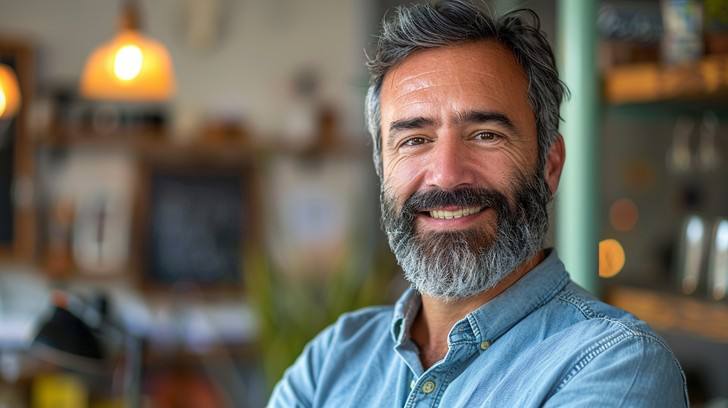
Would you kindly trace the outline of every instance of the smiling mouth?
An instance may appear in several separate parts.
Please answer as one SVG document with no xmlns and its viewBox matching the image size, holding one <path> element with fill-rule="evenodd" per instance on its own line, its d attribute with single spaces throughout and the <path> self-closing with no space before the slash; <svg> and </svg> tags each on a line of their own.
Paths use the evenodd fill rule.
<svg viewBox="0 0 728 408">
<path fill-rule="evenodd" d="M 426 215 L 432 218 L 437 219 L 442 219 L 446 220 L 462 218 L 471 215 L 476 214 L 484 210 L 487 207 L 466 207 L 453 210 L 434 210 L 424 211 L 420 214 Z"/>
</svg>

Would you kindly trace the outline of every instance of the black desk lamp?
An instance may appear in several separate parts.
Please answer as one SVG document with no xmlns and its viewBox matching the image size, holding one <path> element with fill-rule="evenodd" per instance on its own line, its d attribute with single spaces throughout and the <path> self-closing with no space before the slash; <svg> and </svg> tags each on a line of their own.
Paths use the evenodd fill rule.
<svg viewBox="0 0 728 408">
<path fill-rule="evenodd" d="M 100 341 L 93 328 L 81 317 L 85 314 L 83 310 L 76 310 L 91 307 L 81 304 L 74 307 L 74 302 L 64 292 L 56 291 L 52 295 L 53 310 L 48 319 L 40 325 L 30 348 L 39 352 L 41 358 L 46 357 L 48 361 L 59 366 L 93 374 L 102 372 L 110 367 L 110 363 Z M 107 315 L 108 303 L 105 297 L 101 296 L 98 301 L 96 307 L 91 310 L 96 316 L 98 321 L 97 332 L 103 335 L 111 331 L 123 336 L 127 355 L 124 390 L 127 397 L 132 407 L 138 407 L 140 403 L 139 387 L 141 363 L 141 358 L 138 340 L 125 331 L 120 329 L 111 323 Z"/>
<path fill-rule="evenodd" d="M 100 342 L 89 326 L 83 321 L 65 308 L 57 304 L 53 308 L 53 312 L 46 322 L 42 324 L 33 341 L 34 345 L 42 344 L 56 350 L 72 355 L 94 360 L 103 361 L 105 357 Z"/>
</svg>

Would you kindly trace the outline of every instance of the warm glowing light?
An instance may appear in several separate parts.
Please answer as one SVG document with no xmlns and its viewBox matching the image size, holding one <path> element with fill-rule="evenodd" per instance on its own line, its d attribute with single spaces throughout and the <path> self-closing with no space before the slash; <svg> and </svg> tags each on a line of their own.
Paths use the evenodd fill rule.
<svg viewBox="0 0 728 408">
<path fill-rule="evenodd" d="M 628 198 L 622 198 L 617 200 L 610 206 L 609 213 L 610 224 L 616 231 L 625 232 L 631 231 L 635 226 L 639 217 L 639 211 L 634 201 Z"/>
<path fill-rule="evenodd" d="M 610 278 L 615 276 L 623 269 L 625 262 L 625 254 L 622 246 L 616 239 L 607 239 L 601 241 L 599 244 L 599 276 L 603 278 Z"/>
<path fill-rule="evenodd" d="M 0 64 L 0 119 L 5 119 L 13 117 L 19 110 L 21 103 L 21 96 L 17 78 L 13 70 L 6 65 Z"/>
<path fill-rule="evenodd" d="M 0 117 L 2 117 L 5 111 L 7 106 L 5 92 L 1 84 L 0 85 Z"/>
<path fill-rule="evenodd" d="M 160 43 L 142 35 L 139 31 L 126 29 L 121 31 L 118 35 L 109 42 L 102 45 L 89 56 L 84 69 L 81 80 L 81 93 L 84 97 L 92 99 L 136 101 L 164 101 L 171 97 L 174 92 L 174 76 L 171 58 L 165 47 Z"/>
<path fill-rule="evenodd" d="M 141 72 L 143 60 L 143 55 L 141 49 L 135 45 L 124 45 L 116 53 L 114 63 L 114 72 L 117 77 L 123 81 L 130 81 L 137 77 Z"/>
</svg>

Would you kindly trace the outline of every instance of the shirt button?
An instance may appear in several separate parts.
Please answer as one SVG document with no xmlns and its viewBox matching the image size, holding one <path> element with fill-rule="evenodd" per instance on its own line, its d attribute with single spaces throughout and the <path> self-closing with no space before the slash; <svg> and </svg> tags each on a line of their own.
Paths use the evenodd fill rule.
<svg viewBox="0 0 728 408">
<path fill-rule="evenodd" d="M 486 341 L 481 342 L 479 348 L 484 351 L 488 349 L 490 346 L 491 345 L 489 341 L 486 340 Z"/>
<path fill-rule="evenodd" d="M 425 394 L 429 394 L 430 393 L 435 389 L 436 385 L 433 381 L 429 380 L 422 385 L 422 390 Z"/>
</svg>

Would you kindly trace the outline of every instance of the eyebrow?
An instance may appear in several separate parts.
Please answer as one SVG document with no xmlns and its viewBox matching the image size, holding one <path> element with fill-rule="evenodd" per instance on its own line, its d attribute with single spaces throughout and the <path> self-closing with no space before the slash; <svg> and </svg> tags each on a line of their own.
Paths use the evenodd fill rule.
<svg viewBox="0 0 728 408">
<path fill-rule="evenodd" d="M 516 127 L 511 119 L 506 115 L 500 112 L 486 111 L 466 111 L 468 112 L 457 113 L 455 122 L 460 124 L 465 123 L 481 123 L 494 122 L 506 127 L 508 131 L 517 133 Z"/>
<path fill-rule="evenodd" d="M 397 133 L 405 130 L 420 129 L 427 127 L 434 127 L 438 124 L 436 120 L 420 116 L 419 117 L 415 117 L 397 120 L 390 123 L 389 130 L 389 136 L 387 139 L 387 145 L 391 147 Z"/>
<path fill-rule="evenodd" d="M 458 124 L 471 123 L 469 124 L 494 122 L 507 128 L 508 131 L 517 133 L 517 129 L 512 120 L 505 114 L 500 112 L 472 110 L 473 111 L 460 112 L 455 115 L 454 122 Z M 416 117 L 408 118 L 394 121 L 390 123 L 389 130 L 389 141 L 391 141 L 398 132 L 405 130 L 420 129 L 428 127 L 433 127 L 439 125 L 436 120 L 420 116 Z"/>
<path fill-rule="evenodd" d="M 426 127 L 431 127 L 437 124 L 435 120 L 423 117 L 413 117 L 415 118 L 410 118 L 394 121 L 390 123 L 389 130 L 390 134 L 403 130 L 420 129 Z"/>
</svg>

